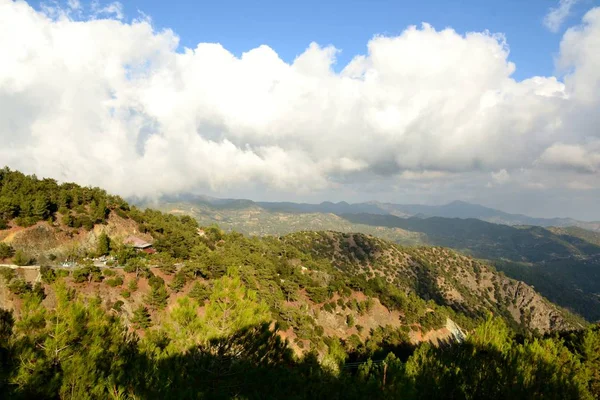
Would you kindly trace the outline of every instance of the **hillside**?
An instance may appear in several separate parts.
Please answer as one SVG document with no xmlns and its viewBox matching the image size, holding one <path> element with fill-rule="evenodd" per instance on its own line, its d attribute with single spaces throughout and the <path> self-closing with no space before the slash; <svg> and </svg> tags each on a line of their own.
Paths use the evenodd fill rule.
<svg viewBox="0 0 600 400">
<path fill-rule="evenodd" d="M 360 214 L 348 214 L 343 217 L 354 223 L 367 224 L 407 230 L 426 235 L 426 244 L 450 247 L 483 259 L 491 260 L 496 267 L 516 279 L 522 280 L 532 285 L 546 297 L 552 301 L 578 313 L 593 321 L 600 319 L 600 247 L 593 242 L 594 233 L 576 228 L 547 229 L 533 226 L 514 227 L 489 223 L 474 219 L 422 218 L 402 218 L 391 216 Z M 568 232 L 578 232 L 574 235 Z"/>
<path fill-rule="evenodd" d="M 427 245 L 448 247 L 487 261 L 512 277 L 532 285 L 546 297 L 555 303 L 581 314 L 591 321 L 600 320 L 600 277 L 597 272 L 600 268 L 600 248 L 595 232 L 575 227 L 566 228 L 530 226 L 514 226 L 492 223 L 473 218 L 415 217 L 404 218 L 379 212 L 372 214 L 353 212 L 342 214 L 316 212 L 324 207 L 329 211 L 335 211 L 336 203 L 325 203 L 318 205 L 287 203 L 257 203 L 246 200 L 220 199 L 186 196 L 154 204 L 163 211 L 179 215 L 191 215 L 203 225 L 217 224 L 228 231 L 237 231 L 252 235 L 280 235 L 305 230 L 331 230 L 349 233 L 360 232 L 389 240 L 402 245 Z M 342 209 L 360 211 L 347 203 L 337 203 Z M 463 203 L 455 202 L 452 208 L 457 212 L 466 207 Z M 467 211 L 472 208 L 466 203 Z"/>
<path fill-rule="evenodd" d="M 194 217 L 200 225 L 206 226 L 215 224 L 227 231 L 234 231 L 253 236 L 263 236 L 267 235 L 276 236 L 301 231 L 318 231 L 329 230 L 348 233 L 359 232 L 372 235 L 404 245 L 412 245 L 424 243 L 426 235 L 397 228 L 391 228 L 353 223 L 333 213 L 292 213 L 281 211 L 268 211 L 256 205 L 244 203 L 227 203 L 227 206 L 213 205 L 202 203 L 168 202 L 168 203 L 161 202 L 155 205 L 148 204 L 162 211 L 177 215 L 188 215 Z"/>
<path fill-rule="evenodd" d="M 0 254 L 5 262 L 31 266 L 0 266 L 0 395 L 29 398 L 70 397 L 85 398 L 190 398 L 202 393 L 209 397 L 274 398 L 293 387 L 296 398 L 313 398 L 317 392 L 328 398 L 388 398 L 411 392 L 413 398 L 437 398 L 452 387 L 455 377 L 434 369 L 437 364 L 465 371 L 466 390 L 488 390 L 468 366 L 486 369 L 490 361 L 486 348 L 503 342 L 493 359 L 504 364 L 501 397 L 510 396 L 511 379 L 528 379 L 535 383 L 522 386 L 517 396 L 536 396 L 548 389 L 555 394 L 591 395 L 594 382 L 587 371 L 595 367 L 592 360 L 578 371 L 559 369 L 558 358 L 574 360 L 586 351 L 577 340 L 600 341 L 600 337 L 579 318 L 545 300 L 529 286 L 502 275 L 484 263 L 442 247 L 407 247 L 365 234 L 328 231 L 304 231 L 280 236 L 250 237 L 235 232 L 227 233 L 215 226 L 201 227 L 192 217 L 138 209 L 97 189 L 29 177 L 4 169 L 0 175 L 0 203 L 12 205 L 3 209 L 4 229 L 0 230 Z M 133 234 L 153 250 L 145 252 L 126 243 Z M 531 351 L 541 351 L 549 367 L 523 356 Z M 571 348 L 566 348 L 556 337 L 574 330 Z M 431 394 L 431 379 L 437 379 L 439 392 Z M 69 268 L 60 267 L 65 260 L 75 264 Z M 548 367 L 555 379 L 544 379 Z M 521 370 L 533 366 L 527 378 Z M 358 375 L 347 371 L 358 366 Z M 384 376 L 389 385 L 379 385 Z M 545 381 L 543 390 L 536 382 Z"/>
<path fill-rule="evenodd" d="M 537 218 L 519 214 L 513 214 L 487 207 L 462 201 L 455 201 L 442 205 L 401 204 L 377 202 L 349 203 L 343 201 L 335 203 L 326 201 L 319 204 L 286 202 L 265 202 L 242 199 L 222 199 L 205 196 L 186 194 L 175 196 L 165 196 L 152 205 L 159 208 L 173 203 L 203 207 L 222 211 L 237 210 L 248 208 L 257 208 L 268 212 L 301 214 L 305 213 L 312 214 L 329 213 L 338 215 L 345 214 L 360 214 L 391 215 L 405 218 L 409 217 L 428 218 L 432 217 L 474 219 L 497 224 L 513 226 L 518 225 L 528 225 L 546 227 L 577 227 L 592 231 L 600 231 L 600 221 L 581 221 L 570 218 Z"/>
</svg>

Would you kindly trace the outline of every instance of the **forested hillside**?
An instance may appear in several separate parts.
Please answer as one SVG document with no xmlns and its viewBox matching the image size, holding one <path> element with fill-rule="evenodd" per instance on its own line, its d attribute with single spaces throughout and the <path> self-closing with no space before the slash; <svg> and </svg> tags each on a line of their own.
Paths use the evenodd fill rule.
<svg viewBox="0 0 600 400">
<path fill-rule="evenodd" d="M 252 202 L 248 200 L 216 199 L 193 196 L 182 196 L 153 203 L 163 211 L 177 215 L 190 215 L 202 224 L 217 224 L 226 231 L 238 231 L 248 235 L 275 236 L 306 230 L 332 230 L 348 233 L 359 232 L 375 236 L 403 245 L 424 245 L 449 247 L 481 259 L 515 279 L 528 283 L 550 300 L 579 314 L 591 321 L 600 320 L 600 241 L 597 233 L 576 227 L 558 228 L 545 228 L 537 226 L 511 226 L 492 223 L 472 218 L 413 217 L 404 219 L 384 212 L 395 212 L 391 204 L 369 203 L 360 204 L 334 203 L 309 204 Z M 473 210 L 488 216 L 493 210 L 473 206 L 465 203 L 456 202 L 443 209 L 456 215 L 468 215 Z M 339 215 L 329 212 L 348 212 Z"/>
<path fill-rule="evenodd" d="M 263 238 L 224 232 L 216 226 L 202 227 L 191 217 L 171 215 L 149 209 L 142 211 L 101 190 L 42 180 L 5 169 L 0 173 L 0 200 L 4 225 L 0 233 L 0 257 L 8 264 L 37 265 L 29 268 L 0 267 L 0 396 L 8 398 L 392 398 L 594 398 L 600 394 L 600 334 L 597 327 L 586 327 L 582 320 L 548 302 L 527 285 L 508 278 L 481 262 L 441 247 L 404 247 L 368 235 L 331 232 L 306 232 Z M 135 234 L 153 248 L 131 246 L 126 238 Z"/>
</svg>

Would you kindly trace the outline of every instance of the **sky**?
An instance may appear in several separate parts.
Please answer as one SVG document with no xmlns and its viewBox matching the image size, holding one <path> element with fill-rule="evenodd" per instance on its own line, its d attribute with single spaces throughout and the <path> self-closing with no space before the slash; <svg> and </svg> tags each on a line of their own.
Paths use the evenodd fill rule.
<svg viewBox="0 0 600 400">
<path fill-rule="evenodd" d="M 0 0 L 0 165 L 59 180 L 99 186 L 124 196 L 151 197 L 185 192 L 276 201 L 386 201 L 400 203 L 440 204 L 459 199 L 532 216 L 568 216 L 588 220 L 600 220 L 600 63 L 600 0 L 470 1 L 259 1 L 182 2 L 174 1 L 88 2 L 75 0 L 36 2 Z"/>
</svg>

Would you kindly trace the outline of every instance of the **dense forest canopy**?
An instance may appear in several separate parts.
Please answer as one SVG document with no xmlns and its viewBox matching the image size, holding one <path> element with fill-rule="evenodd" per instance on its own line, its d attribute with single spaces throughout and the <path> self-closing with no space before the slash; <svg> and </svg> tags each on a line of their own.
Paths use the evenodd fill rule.
<svg viewBox="0 0 600 400">
<path fill-rule="evenodd" d="M 556 308 L 527 288 L 472 259 L 442 248 L 408 248 L 363 235 L 328 232 L 302 232 L 281 237 L 246 237 L 237 233 L 225 233 L 216 226 L 200 227 L 194 218 L 138 209 L 102 190 L 28 176 L 6 169 L 0 170 L 0 229 L 18 231 L 39 223 L 71 233 L 89 231 L 95 245 L 79 255 L 77 268 L 57 268 L 52 259 L 61 259 L 61 254 L 47 254 L 35 283 L 11 267 L 0 267 L 0 287 L 12 306 L 10 310 L 0 310 L 0 396 L 8 398 L 375 398 L 597 398 L 600 394 L 600 329 Z M 135 222 L 135 232 L 151 237 L 156 254 L 142 253 L 107 233 L 112 218 Z M 435 344 L 411 339 L 445 328 L 451 320 L 468 333 L 465 341 L 449 336 Z M 32 263 L 32 256 L 11 243 L 0 242 L 0 257 L 21 264 Z M 376 309 L 395 316 L 393 323 L 364 328 L 364 321 L 375 318 Z M 324 320 L 343 319 L 343 332 L 325 326 Z M 535 320 L 552 320 L 544 334 L 535 328 Z M 526 292 L 531 306 L 517 308 L 518 296 Z M 109 257 L 111 265 L 99 267 L 93 257 Z"/>
</svg>

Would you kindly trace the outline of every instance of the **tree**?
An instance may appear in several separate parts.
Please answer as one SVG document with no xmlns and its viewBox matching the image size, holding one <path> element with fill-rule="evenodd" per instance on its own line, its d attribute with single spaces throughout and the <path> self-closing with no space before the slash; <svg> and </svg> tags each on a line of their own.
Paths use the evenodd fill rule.
<svg viewBox="0 0 600 400">
<path fill-rule="evenodd" d="M 153 309 L 162 309 L 166 307 L 168 298 L 169 297 L 165 287 L 164 286 L 155 286 L 157 285 L 151 287 L 151 290 L 145 298 L 146 303 Z"/>
<path fill-rule="evenodd" d="M 74 270 L 72 274 L 73 280 L 74 282 L 79 283 L 87 282 L 90 275 L 90 270 L 86 267 L 82 267 L 84 268 L 78 268 Z"/>
<path fill-rule="evenodd" d="M 110 251 L 110 240 L 109 236 L 105 233 L 104 232 L 99 235 L 97 245 L 96 254 L 99 256 L 107 255 Z"/>
<path fill-rule="evenodd" d="M 13 259 L 14 264 L 15 264 L 19 266 L 24 266 L 29 265 L 33 262 L 32 258 L 25 254 L 23 250 L 20 249 L 16 251 L 14 256 Z"/>
<path fill-rule="evenodd" d="M 151 317 L 147 308 L 141 305 L 134 310 L 133 314 L 132 321 L 138 329 L 140 328 L 147 329 L 151 324 Z"/>
<path fill-rule="evenodd" d="M 130 273 L 135 272 L 136 279 L 137 279 L 141 272 L 145 272 L 148 271 L 148 267 L 147 267 L 142 259 L 136 258 L 130 258 L 124 268 L 124 272 Z"/>
<path fill-rule="evenodd" d="M 12 246 L 8 244 L 1 242 L 0 243 L 0 259 L 4 259 L 9 258 L 13 256 L 15 252 Z"/>
<path fill-rule="evenodd" d="M 49 284 L 53 283 L 56 279 L 56 275 L 54 269 L 48 266 L 40 266 L 40 272 L 41 278 L 43 282 Z"/>
<path fill-rule="evenodd" d="M 222 337 L 236 331 L 253 325 L 257 325 L 270 320 L 270 314 L 268 306 L 262 301 L 258 299 L 256 292 L 247 289 L 242 283 L 239 276 L 234 270 L 230 270 L 227 275 L 215 281 L 211 295 L 206 310 L 204 321 L 207 331 L 207 336 L 210 338 Z"/>
<path fill-rule="evenodd" d="M 32 291 L 32 285 L 28 282 L 20 278 L 18 279 L 13 279 L 8 286 L 9 290 L 14 294 L 18 296 L 22 296 L 27 293 Z"/>
<path fill-rule="evenodd" d="M 186 277 L 184 273 L 180 272 L 176 274 L 175 275 L 172 282 L 171 283 L 170 288 L 175 292 L 179 292 L 185 285 L 186 281 Z"/>
<path fill-rule="evenodd" d="M 195 282 L 190 291 L 188 296 L 199 302 L 201 305 L 204 304 L 204 301 L 209 299 L 211 293 L 211 289 L 208 284 L 204 284 L 197 282 Z"/>
<path fill-rule="evenodd" d="M 32 204 L 32 216 L 39 220 L 44 220 L 50 216 L 50 205 L 47 198 L 43 194 L 39 194 L 35 199 Z"/>
</svg>

